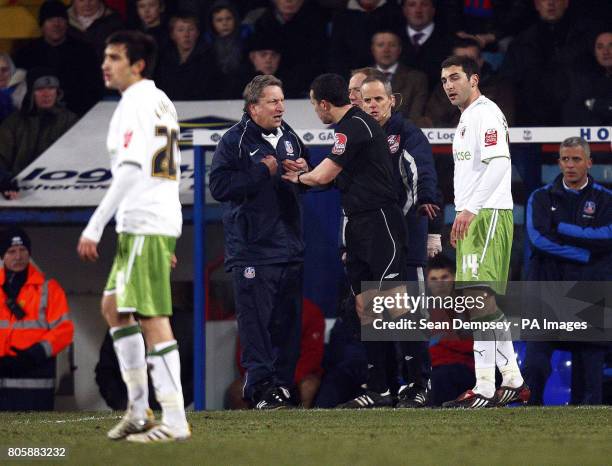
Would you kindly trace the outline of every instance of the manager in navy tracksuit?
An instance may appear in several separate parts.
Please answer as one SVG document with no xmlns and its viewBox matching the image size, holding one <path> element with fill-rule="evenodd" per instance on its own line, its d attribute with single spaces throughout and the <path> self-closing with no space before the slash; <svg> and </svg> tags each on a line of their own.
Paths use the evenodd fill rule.
<svg viewBox="0 0 612 466">
<path fill-rule="evenodd" d="M 528 279 L 536 281 L 596 281 L 612 279 L 612 192 L 593 181 L 587 173 L 592 164 L 589 145 L 583 138 L 573 137 L 563 141 L 560 147 L 559 166 L 562 172 L 552 183 L 533 192 L 528 201 L 527 212 L 527 232 L 532 248 L 532 254 L 529 264 Z M 532 392 L 530 404 L 542 404 L 545 385 L 551 370 L 550 357 L 555 348 L 570 349 L 573 353 L 572 388 L 571 404 L 602 404 L 602 370 L 605 346 L 599 344 L 544 342 L 528 342 L 525 367 L 526 381 Z"/>
<path fill-rule="evenodd" d="M 240 122 L 228 130 L 220 141 L 214 155 L 210 175 L 210 189 L 213 197 L 224 203 L 225 268 L 232 273 L 239 335 L 242 346 L 241 363 L 247 370 L 244 394 L 259 409 L 286 407 L 289 401 L 289 391 L 299 354 L 302 294 L 304 244 L 302 234 L 302 212 L 299 187 L 281 179 L 282 162 L 301 170 L 308 170 L 305 148 L 294 132 L 282 119 L 284 111 L 284 100 L 281 81 L 273 76 L 262 75 L 254 78 L 245 89 L 245 113 Z"/>
</svg>

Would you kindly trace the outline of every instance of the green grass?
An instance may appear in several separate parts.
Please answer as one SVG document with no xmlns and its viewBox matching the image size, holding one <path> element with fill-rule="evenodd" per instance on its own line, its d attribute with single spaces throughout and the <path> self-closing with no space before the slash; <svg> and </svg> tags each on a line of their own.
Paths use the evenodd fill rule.
<svg viewBox="0 0 612 466">
<path fill-rule="evenodd" d="M 108 465 L 280 465 L 461 465 L 465 464 L 508 465 L 590 465 L 612 464 L 612 408 L 556 408 L 509 408 L 468 411 L 432 410 L 309 411 L 300 410 L 269 412 L 221 412 L 189 413 L 189 420 L 193 428 L 193 438 L 188 442 L 160 445 L 136 445 L 106 440 L 105 433 L 119 418 L 119 413 L 0 413 L 0 464 L 8 464 L 5 454 L 7 446 L 60 446 L 68 448 L 68 459 L 49 464 Z M 47 464 L 47 461 L 22 461 L 13 464 Z"/>
</svg>

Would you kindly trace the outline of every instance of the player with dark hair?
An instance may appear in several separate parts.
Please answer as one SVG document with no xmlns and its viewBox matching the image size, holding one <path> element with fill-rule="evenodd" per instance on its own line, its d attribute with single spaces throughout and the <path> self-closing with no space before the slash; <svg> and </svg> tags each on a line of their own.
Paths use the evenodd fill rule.
<svg viewBox="0 0 612 466">
<path fill-rule="evenodd" d="M 113 179 L 110 187 L 82 234 L 78 244 L 78 254 L 83 260 L 94 261 L 98 259 L 97 247 L 105 226 L 116 211 L 117 252 L 102 298 L 102 313 L 109 326 L 122 375 L 128 391 L 128 408 L 124 418 L 106 435 L 113 440 L 125 438 L 129 441 L 144 443 L 183 440 L 192 436 L 185 414 L 180 374 L 180 362 L 178 348 L 169 320 L 172 310 L 170 283 L 170 272 L 176 261 L 174 254 L 177 237 L 181 235 L 182 217 L 179 196 L 180 164 L 178 117 L 174 106 L 167 96 L 155 86 L 154 82 L 143 77 L 154 60 L 153 39 L 141 32 L 132 31 L 113 34 L 107 41 L 102 69 L 106 87 L 117 90 L 123 95 L 111 119 L 107 141 Z M 148 404 L 147 365 L 150 369 L 156 397 L 162 408 L 162 422 L 156 424 Z M 145 355 L 145 339 L 148 351 Z"/>
<path fill-rule="evenodd" d="M 347 270 L 352 290 L 356 298 L 356 307 L 362 326 L 369 327 L 374 319 L 374 314 L 367 308 L 373 291 L 362 290 L 362 282 L 376 282 L 378 290 L 393 292 L 404 290 L 395 283 L 406 279 L 405 249 L 405 228 L 403 216 L 397 204 L 397 195 L 394 188 L 393 170 L 385 133 L 377 122 L 361 109 L 351 105 L 348 94 L 348 85 L 341 76 L 334 74 L 323 74 L 316 78 L 311 85 L 310 98 L 316 112 L 323 124 L 336 124 L 335 143 L 330 154 L 315 168 L 309 172 L 299 170 L 289 171 L 282 177 L 297 184 L 308 186 L 326 186 L 334 181 L 342 194 L 341 204 L 348 219 L 346 227 Z M 392 406 L 392 399 L 387 380 L 386 356 L 388 344 L 384 341 L 364 341 L 368 358 L 369 369 L 367 386 L 363 394 L 339 407 L 348 408 L 366 408 Z"/>
<path fill-rule="evenodd" d="M 460 109 L 461 117 L 453 140 L 455 208 L 457 213 L 451 231 L 451 245 L 457 248 L 457 288 L 464 288 L 464 294 L 485 302 L 483 309 L 471 308 L 470 317 L 473 322 L 502 321 L 506 318 L 496 304 L 496 294 L 505 294 L 513 236 L 513 201 L 511 191 L 511 168 L 508 127 L 505 117 L 496 104 L 482 95 L 479 89 L 479 70 L 476 62 L 467 56 L 452 56 L 443 61 L 441 68 L 441 79 L 444 90 L 451 103 Z M 476 408 L 507 404 L 516 401 L 526 402 L 531 394 L 524 382 L 517 362 L 509 330 L 483 330 L 474 332 L 474 346 L 476 385 L 453 401 L 446 403 L 446 407 Z M 500 388 L 495 391 L 495 369 L 497 365 L 503 379 Z"/>
</svg>

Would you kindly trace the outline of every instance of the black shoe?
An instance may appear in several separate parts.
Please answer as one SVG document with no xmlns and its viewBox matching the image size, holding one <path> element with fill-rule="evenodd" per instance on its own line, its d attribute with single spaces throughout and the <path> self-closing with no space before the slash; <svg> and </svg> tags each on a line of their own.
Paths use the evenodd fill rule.
<svg viewBox="0 0 612 466">
<path fill-rule="evenodd" d="M 520 387 L 514 388 L 507 386 L 500 386 L 497 390 L 495 396 L 496 401 L 496 405 L 499 407 L 505 406 L 509 404 L 519 402 L 523 404 L 527 404 L 531 396 L 531 392 L 528 386 L 524 382 Z"/>
<path fill-rule="evenodd" d="M 290 403 L 290 393 L 288 389 L 282 386 L 275 387 L 271 386 L 265 391 L 260 399 L 254 403 L 255 409 L 266 410 L 270 410 L 287 409 L 293 407 Z"/>
<path fill-rule="evenodd" d="M 409 385 L 401 387 L 398 393 L 398 401 L 395 407 L 398 408 L 421 408 L 426 406 L 428 401 L 428 391 L 424 388 L 418 385 L 412 383 Z"/>
<path fill-rule="evenodd" d="M 336 406 L 337 409 L 357 409 L 380 408 L 393 407 L 393 400 L 389 390 L 382 394 L 368 390 L 364 390 L 363 394 L 359 395 L 354 399 Z"/>
<path fill-rule="evenodd" d="M 472 409 L 494 407 L 496 406 L 496 401 L 495 396 L 487 398 L 477 393 L 475 393 L 471 390 L 468 390 L 460 395 L 457 399 L 443 403 L 442 408 L 457 408 Z"/>
</svg>

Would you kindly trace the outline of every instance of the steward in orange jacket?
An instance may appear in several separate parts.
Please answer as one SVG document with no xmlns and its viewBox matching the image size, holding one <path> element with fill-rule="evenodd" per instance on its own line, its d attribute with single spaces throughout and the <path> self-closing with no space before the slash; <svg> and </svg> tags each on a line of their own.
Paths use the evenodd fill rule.
<svg viewBox="0 0 612 466">
<path fill-rule="evenodd" d="M 31 243 L 26 233 L 18 228 L 12 228 L 0 236 L 0 255 L 5 265 L 0 270 L 0 410 L 17 411 L 42 410 L 53 410 L 56 366 L 55 356 L 72 343 L 74 327 L 68 316 L 68 305 L 64 291 L 55 280 L 46 279 L 43 273 L 30 262 Z"/>
</svg>

